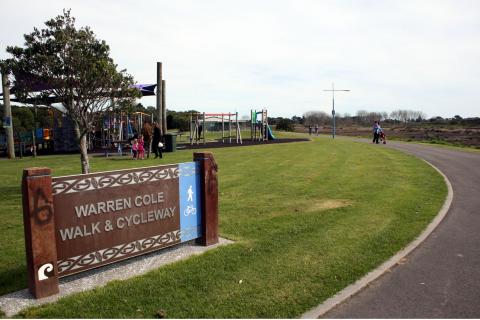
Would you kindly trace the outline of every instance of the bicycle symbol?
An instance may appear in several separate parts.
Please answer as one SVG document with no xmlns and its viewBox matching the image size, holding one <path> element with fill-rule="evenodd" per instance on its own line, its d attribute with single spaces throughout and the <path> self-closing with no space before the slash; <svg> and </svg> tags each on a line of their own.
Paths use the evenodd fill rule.
<svg viewBox="0 0 480 320">
<path fill-rule="evenodd" d="M 193 206 L 188 205 L 186 209 L 184 211 L 184 216 L 195 215 L 196 213 L 196 208 Z"/>
</svg>

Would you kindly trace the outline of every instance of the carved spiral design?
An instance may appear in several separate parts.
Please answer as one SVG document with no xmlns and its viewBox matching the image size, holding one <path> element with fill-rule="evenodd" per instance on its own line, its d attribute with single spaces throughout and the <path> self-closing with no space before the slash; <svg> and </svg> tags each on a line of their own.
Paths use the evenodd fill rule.
<svg viewBox="0 0 480 320">
<path fill-rule="evenodd" d="M 150 251 L 153 249 L 163 247 L 168 244 L 178 242 L 180 239 L 180 231 L 176 230 L 165 234 L 136 241 L 101 250 L 63 260 L 58 261 L 58 268 L 60 276 L 71 271 L 82 268 L 91 268 L 111 262 L 122 258 L 131 256 L 133 254 L 137 255 L 145 251 Z"/>
<path fill-rule="evenodd" d="M 57 180 L 58 178 L 53 179 L 52 187 L 54 195 L 65 193 L 79 192 L 89 190 L 96 190 L 111 187 L 142 183 L 153 181 L 172 179 L 175 179 L 179 177 L 179 172 L 178 167 L 172 167 L 168 168 L 160 167 L 162 168 L 144 169 L 133 172 L 123 172 L 119 171 L 106 174 L 102 176 L 90 177 L 85 177 L 80 176 L 79 178 L 70 180 Z"/>
</svg>

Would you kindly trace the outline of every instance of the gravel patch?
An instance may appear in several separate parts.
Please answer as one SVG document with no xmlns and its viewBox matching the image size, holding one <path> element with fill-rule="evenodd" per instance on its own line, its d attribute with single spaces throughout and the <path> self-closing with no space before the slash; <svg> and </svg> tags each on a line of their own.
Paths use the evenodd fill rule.
<svg viewBox="0 0 480 320">
<path fill-rule="evenodd" d="M 42 299 L 35 299 L 26 289 L 4 295 L 0 297 L 0 310 L 4 312 L 6 317 L 11 317 L 26 308 L 56 301 L 60 298 L 76 293 L 88 290 L 105 285 L 109 282 L 115 280 L 123 280 L 146 273 L 151 270 L 156 269 L 164 265 L 177 261 L 185 259 L 193 255 L 197 255 L 220 246 L 234 243 L 230 240 L 220 238 L 219 243 L 208 247 L 198 245 L 193 241 L 187 242 L 176 246 L 126 260 L 71 276 L 60 279 L 59 292 L 58 294 Z"/>
</svg>

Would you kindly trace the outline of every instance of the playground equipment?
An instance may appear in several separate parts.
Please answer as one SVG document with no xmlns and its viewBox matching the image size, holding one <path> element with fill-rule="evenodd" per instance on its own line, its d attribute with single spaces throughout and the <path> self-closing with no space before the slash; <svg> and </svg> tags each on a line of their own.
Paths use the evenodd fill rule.
<svg viewBox="0 0 480 320">
<path fill-rule="evenodd" d="M 20 155 L 29 154 L 34 150 L 43 154 L 50 153 L 68 153 L 78 151 L 78 145 L 75 133 L 73 120 L 65 114 L 51 107 L 36 107 L 39 108 L 46 108 L 48 113 L 51 118 L 51 127 L 34 128 L 34 130 L 25 132 L 14 132 L 14 146 L 16 150 Z M 113 152 L 122 155 L 126 146 L 130 145 L 129 141 L 134 137 L 140 135 L 144 123 L 150 121 L 152 115 L 141 112 L 137 112 L 130 114 L 110 109 L 104 113 L 95 126 L 87 135 L 87 147 L 89 151 L 96 150 L 103 150 L 106 156 Z M 4 134 L 0 132 L 0 154 L 6 147 L 6 138 Z"/>
<path fill-rule="evenodd" d="M 262 109 L 261 111 L 251 110 L 251 141 L 265 141 L 277 139 L 273 134 L 271 129 L 268 123 L 268 113 L 266 109 Z"/>
<path fill-rule="evenodd" d="M 11 125 L 4 125 L 6 133 L 5 140 L 0 132 L 0 152 L 4 145 L 9 158 L 15 158 L 15 144 L 13 130 L 13 126 L 11 122 L 11 110 L 10 101 L 19 102 L 25 104 L 51 106 L 56 103 L 62 103 L 61 99 L 53 93 L 56 85 L 44 82 L 41 78 L 32 74 L 24 74 L 22 73 L 14 74 L 15 79 L 31 88 L 30 94 L 26 97 L 19 97 L 15 96 L 17 89 L 15 86 L 10 88 L 7 73 L 2 72 L 2 89 L 0 93 L 0 97 L 4 100 L 5 109 L 10 111 L 4 118 Z M 75 141 L 74 133 L 72 134 L 73 126 L 71 121 L 60 118 L 60 124 L 57 128 L 49 129 L 53 131 L 44 136 L 33 133 L 31 142 L 21 138 L 17 144 L 24 146 L 32 145 L 33 149 L 36 150 L 39 143 L 35 140 L 39 140 L 41 144 L 48 142 L 49 148 L 56 152 L 74 152 L 78 150 L 78 145 Z M 99 125 L 95 131 L 88 133 L 87 138 L 87 147 L 90 149 L 95 148 L 100 146 L 106 149 L 106 153 L 108 156 L 108 147 L 116 141 L 123 141 L 132 135 L 133 130 L 130 130 L 130 118 L 124 122 L 116 120 L 112 122 L 107 121 L 106 129 L 103 124 Z M 156 84 L 137 84 L 131 85 L 140 91 L 141 96 L 156 96 L 156 106 L 157 120 L 160 124 L 162 133 L 167 133 L 167 120 L 166 122 L 167 111 L 165 101 L 165 80 L 162 79 L 162 63 L 157 61 L 157 79 Z M 151 115 L 143 114 L 134 114 L 133 122 L 136 126 L 137 133 L 139 132 L 145 118 Z M 117 148 L 121 153 L 121 142 Z"/>
<path fill-rule="evenodd" d="M 150 122 L 153 123 L 153 114 L 150 114 L 138 111 L 133 113 L 133 119 L 134 125 L 136 132 L 141 132 L 143 125 L 146 121 L 148 119 L 150 119 Z"/>
<path fill-rule="evenodd" d="M 199 144 L 200 140 L 203 140 L 204 145 L 206 141 L 205 135 L 206 131 L 213 131 L 221 124 L 221 130 L 222 134 L 221 139 L 223 144 L 228 138 L 228 143 L 232 143 L 233 137 L 235 137 L 236 144 L 242 144 L 242 140 L 240 126 L 238 116 L 238 112 L 234 113 L 192 113 L 190 119 L 190 144 L 193 145 L 194 143 Z M 232 123 L 235 131 L 235 136 L 232 135 Z M 228 137 L 225 133 L 226 131 L 225 126 L 228 125 Z"/>
<path fill-rule="evenodd" d="M 192 113 L 190 117 L 190 145 L 197 144 L 203 140 L 204 145 L 206 143 L 206 139 L 205 135 L 207 131 L 222 131 L 221 139 L 222 143 L 229 142 L 227 143 L 232 143 L 234 137 L 236 143 L 242 144 L 241 129 L 240 122 L 246 122 L 238 119 L 238 112 L 234 113 Z M 268 123 L 268 113 L 266 109 L 262 109 L 261 111 L 251 110 L 251 118 L 250 122 L 251 138 L 252 141 L 265 141 L 277 139 L 273 133 Z M 226 127 L 228 124 L 228 135 L 226 135 Z M 233 130 L 235 130 L 235 135 L 231 135 Z"/>
<path fill-rule="evenodd" d="M 128 145 L 130 140 L 136 136 L 139 136 L 142 129 L 143 125 L 148 118 L 153 119 L 153 115 L 141 112 L 135 112 L 131 115 L 121 112 L 120 113 L 111 111 L 104 115 L 103 119 L 101 135 L 102 146 L 105 150 L 105 154 L 108 158 L 108 151 L 111 147 L 116 148 L 118 154 L 123 155 L 123 146 Z"/>
</svg>

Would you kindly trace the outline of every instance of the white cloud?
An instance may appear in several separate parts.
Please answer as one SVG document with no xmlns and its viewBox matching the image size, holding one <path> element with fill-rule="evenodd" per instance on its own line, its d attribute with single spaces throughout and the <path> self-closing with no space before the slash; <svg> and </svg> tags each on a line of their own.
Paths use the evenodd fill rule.
<svg viewBox="0 0 480 320">
<path fill-rule="evenodd" d="M 351 89 L 350 93 L 340 94 L 336 100 L 338 111 L 354 114 L 357 109 L 391 111 L 397 108 L 421 109 L 429 115 L 451 116 L 455 114 L 466 116 L 478 116 L 480 67 L 477 61 L 480 54 L 480 1 L 228 1 L 77 1 L 9 1 L 2 5 L 9 14 L 0 20 L 0 47 L 12 44 L 21 44 L 21 36 L 60 12 L 65 7 L 71 9 L 79 25 L 88 25 L 111 46 L 112 55 L 119 65 L 126 68 L 141 83 L 155 82 L 155 61 L 164 62 L 164 77 L 167 81 L 167 106 L 177 110 L 192 108 L 204 111 L 237 111 L 246 115 L 251 107 L 267 107 L 273 116 L 286 116 L 299 115 L 311 109 L 330 110 L 331 96 L 321 90 L 329 88 L 334 80 L 337 87 Z M 154 104 L 154 98 L 145 98 L 143 104 Z M 0 58 L 6 57 L 6 53 L 1 51 Z"/>
</svg>

